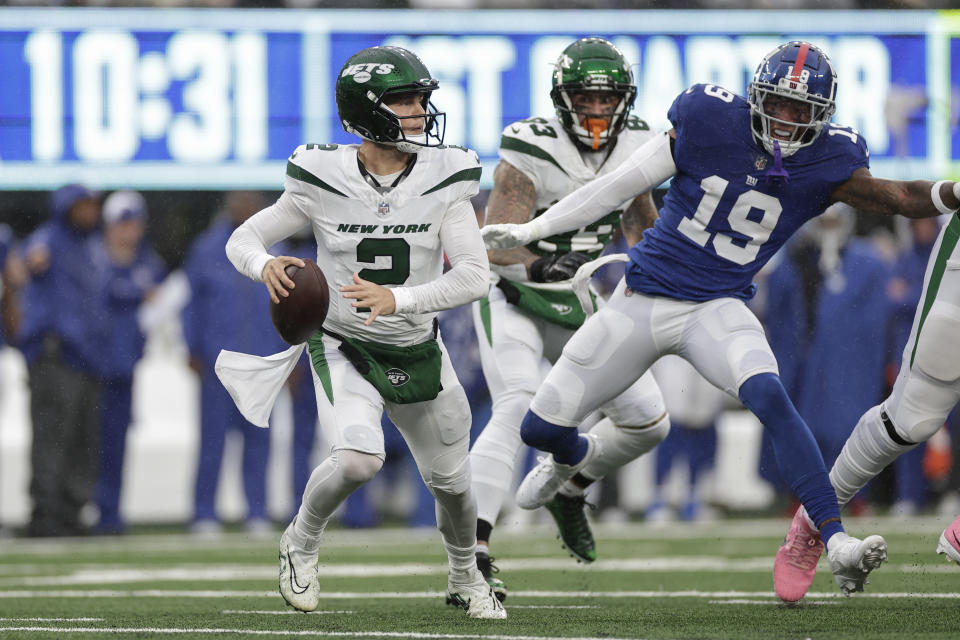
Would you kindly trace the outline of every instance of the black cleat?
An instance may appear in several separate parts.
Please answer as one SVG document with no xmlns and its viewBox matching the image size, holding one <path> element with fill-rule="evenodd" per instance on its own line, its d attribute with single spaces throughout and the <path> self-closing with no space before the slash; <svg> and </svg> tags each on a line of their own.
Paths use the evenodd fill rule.
<svg viewBox="0 0 960 640">
<path fill-rule="evenodd" d="M 492 575 L 499 572 L 499 568 L 493 563 L 495 560 L 486 553 L 476 552 L 476 559 L 477 567 L 492 590 L 499 601 L 504 602 L 507 596 L 507 589 L 504 582 Z"/>
</svg>

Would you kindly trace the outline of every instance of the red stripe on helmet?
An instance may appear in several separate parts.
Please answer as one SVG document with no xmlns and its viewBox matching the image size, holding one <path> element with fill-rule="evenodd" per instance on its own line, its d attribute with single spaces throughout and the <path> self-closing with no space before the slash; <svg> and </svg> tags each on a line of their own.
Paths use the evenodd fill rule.
<svg viewBox="0 0 960 640">
<path fill-rule="evenodd" d="M 802 43 L 800 47 L 793 67 L 790 73 L 791 80 L 799 81 L 800 75 L 803 69 L 806 57 L 810 47 L 809 43 Z"/>
</svg>

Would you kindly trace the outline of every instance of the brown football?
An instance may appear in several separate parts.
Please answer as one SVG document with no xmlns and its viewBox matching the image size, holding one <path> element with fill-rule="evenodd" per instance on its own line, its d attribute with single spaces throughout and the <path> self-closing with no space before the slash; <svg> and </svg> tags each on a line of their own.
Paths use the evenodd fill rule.
<svg viewBox="0 0 960 640">
<path fill-rule="evenodd" d="M 315 262 L 309 259 L 304 259 L 305 267 L 301 268 L 294 265 L 288 265 L 285 270 L 287 275 L 293 280 L 295 287 L 289 291 L 289 296 L 280 298 L 280 303 L 270 303 L 270 316 L 277 331 L 286 343 L 294 345 L 306 342 L 314 333 L 320 329 L 327 314 L 329 302 L 329 291 L 326 278 Z"/>
</svg>

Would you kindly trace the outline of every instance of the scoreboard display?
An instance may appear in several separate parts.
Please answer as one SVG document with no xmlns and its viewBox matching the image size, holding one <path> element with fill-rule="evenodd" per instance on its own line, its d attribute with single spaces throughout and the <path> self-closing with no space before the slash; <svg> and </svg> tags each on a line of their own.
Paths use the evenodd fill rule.
<svg viewBox="0 0 960 640">
<path fill-rule="evenodd" d="M 829 12 L 787 12 L 553 11 L 549 12 L 148 9 L 1 9 L 0 14 L 0 189 L 49 189 L 74 180 L 99 188 L 182 189 L 281 188 L 286 157 L 300 143 L 351 143 L 337 119 L 333 88 L 338 70 L 352 52 L 383 43 L 404 46 L 420 55 L 441 84 L 432 101 L 447 114 L 447 142 L 475 148 L 484 164 L 484 186 L 489 186 L 501 130 L 514 119 L 553 115 L 549 95 L 551 66 L 567 43 L 586 34 L 612 39 L 634 65 L 639 90 L 635 112 L 655 129 L 667 129 L 666 111 L 675 96 L 693 83 L 710 81 L 742 95 L 761 57 L 780 42 L 800 38 L 814 42 L 829 54 L 840 76 L 836 122 L 857 128 L 869 143 L 873 173 L 894 178 L 937 178 L 960 172 L 960 137 L 957 127 L 960 79 L 960 19 L 952 12 Z"/>
</svg>

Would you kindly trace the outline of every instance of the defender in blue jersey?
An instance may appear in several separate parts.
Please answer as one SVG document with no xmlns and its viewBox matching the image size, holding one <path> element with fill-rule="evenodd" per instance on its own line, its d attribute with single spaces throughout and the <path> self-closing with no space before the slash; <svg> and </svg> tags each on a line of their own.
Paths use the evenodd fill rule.
<svg viewBox="0 0 960 640">
<path fill-rule="evenodd" d="M 554 454 L 528 474 L 518 491 L 518 502 L 543 503 L 595 455 L 596 443 L 578 435 L 575 426 L 586 414 L 622 391 L 662 355 L 680 354 L 713 384 L 739 398 L 770 431 L 782 477 L 787 480 L 815 524 L 805 533 L 810 545 L 826 543 L 831 570 L 844 594 L 862 590 L 868 574 L 887 559 L 883 537 L 852 538 L 843 531 L 836 497 L 814 439 L 780 383 L 777 364 L 759 322 L 743 303 L 754 295 L 753 276 L 798 227 L 836 201 L 885 215 L 931 217 L 960 205 L 960 188 L 952 182 L 890 181 L 870 176 L 866 146 L 857 131 L 829 124 L 836 98 L 836 75 L 826 54 L 807 42 L 791 42 L 771 51 L 758 68 L 745 99 L 714 85 L 696 85 L 678 97 L 668 113 L 674 129 L 642 146 L 618 169 L 569 195 L 539 217 L 523 225 L 491 225 L 482 230 L 488 248 L 510 248 L 589 223 L 619 203 L 674 178 L 655 226 L 631 251 L 627 274 L 606 305 L 577 332 L 535 396 L 521 429 L 524 442 Z M 778 557 L 778 567 L 799 580 L 807 569 L 791 547 Z M 792 600 L 792 593 L 777 591 L 784 600 Z"/>
</svg>

